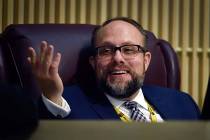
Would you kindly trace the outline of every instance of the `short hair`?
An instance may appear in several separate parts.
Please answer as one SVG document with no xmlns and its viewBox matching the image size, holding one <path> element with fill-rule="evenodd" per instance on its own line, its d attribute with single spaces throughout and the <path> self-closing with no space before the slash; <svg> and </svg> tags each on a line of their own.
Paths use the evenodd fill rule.
<svg viewBox="0 0 210 140">
<path fill-rule="evenodd" d="M 144 46 L 146 47 L 147 34 L 143 27 L 136 21 L 130 18 L 126 17 L 116 17 L 111 19 L 110 19 L 106 21 L 101 25 L 97 26 L 94 30 L 92 34 L 92 40 L 91 38 L 92 47 L 95 47 L 96 39 L 98 31 L 103 27 L 114 21 L 123 21 L 131 24 L 139 30 L 139 31 L 145 38 Z"/>
</svg>

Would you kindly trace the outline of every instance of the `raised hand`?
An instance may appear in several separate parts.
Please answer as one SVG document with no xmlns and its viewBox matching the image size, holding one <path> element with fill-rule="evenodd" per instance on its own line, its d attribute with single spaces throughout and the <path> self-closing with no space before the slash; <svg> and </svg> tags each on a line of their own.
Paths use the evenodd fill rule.
<svg viewBox="0 0 210 140">
<path fill-rule="evenodd" d="M 38 82 L 45 97 L 46 97 L 55 103 L 59 105 L 61 105 L 61 98 L 63 90 L 63 84 L 61 79 L 58 73 L 58 69 L 60 62 L 61 58 L 61 54 L 59 53 L 54 54 L 54 47 L 53 45 L 49 45 L 46 41 L 42 41 L 41 44 L 40 48 L 40 52 L 38 55 L 32 47 L 29 47 L 28 51 L 29 53 L 29 57 L 27 58 L 32 67 L 33 74 L 34 74 Z"/>
</svg>

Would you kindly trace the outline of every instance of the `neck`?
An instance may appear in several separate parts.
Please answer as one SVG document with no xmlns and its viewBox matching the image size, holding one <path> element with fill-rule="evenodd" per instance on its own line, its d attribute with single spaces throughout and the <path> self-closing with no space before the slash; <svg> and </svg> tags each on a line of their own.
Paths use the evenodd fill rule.
<svg viewBox="0 0 210 140">
<path fill-rule="evenodd" d="M 131 101 L 132 100 L 136 97 L 139 92 L 139 90 L 137 91 L 129 97 L 124 99 L 124 100 L 128 100 Z"/>
</svg>

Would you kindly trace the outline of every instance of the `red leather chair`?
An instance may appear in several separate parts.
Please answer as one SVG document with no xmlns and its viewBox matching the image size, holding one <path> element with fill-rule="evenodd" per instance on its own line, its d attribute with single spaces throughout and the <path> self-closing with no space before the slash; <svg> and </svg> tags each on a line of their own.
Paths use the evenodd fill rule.
<svg viewBox="0 0 210 140">
<path fill-rule="evenodd" d="M 0 38 L 0 72 L 2 72 L 0 75 L 1 80 L 10 84 L 15 84 L 28 89 L 33 89 L 32 93 L 33 92 L 39 92 L 37 85 L 31 72 L 31 68 L 27 61 L 27 48 L 30 46 L 34 47 L 37 51 L 41 41 L 45 40 L 54 45 L 55 47 L 55 51 L 61 52 L 62 56 L 62 60 L 59 68 L 59 72 L 63 81 L 65 85 L 77 83 L 86 91 L 91 91 L 91 87 L 94 88 L 92 83 L 94 83 L 94 74 L 88 62 L 89 49 L 87 48 L 91 46 L 91 38 L 92 32 L 96 25 L 82 24 L 24 24 L 22 25 L 11 25 L 6 28 L 2 34 Z M 148 70 L 146 74 L 145 84 L 151 84 L 171 88 L 179 89 L 180 85 L 180 74 L 178 60 L 176 54 L 169 43 L 163 40 L 157 38 L 150 32 L 148 32 L 148 36 L 147 45 L 152 54 L 152 58 L 151 63 Z"/>
</svg>

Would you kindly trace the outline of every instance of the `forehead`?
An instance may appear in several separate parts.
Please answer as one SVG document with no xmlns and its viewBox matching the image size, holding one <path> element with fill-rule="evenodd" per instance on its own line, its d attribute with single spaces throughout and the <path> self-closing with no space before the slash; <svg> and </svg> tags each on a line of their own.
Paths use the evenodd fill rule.
<svg viewBox="0 0 210 140">
<path fill-rule="evenodd" d="M 138 44 L 143 45 L 144 39 L 144 35 L 133 25 L 129 23 L 124 21 L 116 20 L 117 21 L 112 21 L 112 22 L 100 28 L 98 32 L 97 31 L 96 41 L 96 45 L 99 44 L 106 42 L 112 43 L 115 44 L 121 44 L 125 42 L 135 43 Z"/>
</svg>

